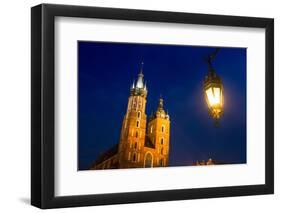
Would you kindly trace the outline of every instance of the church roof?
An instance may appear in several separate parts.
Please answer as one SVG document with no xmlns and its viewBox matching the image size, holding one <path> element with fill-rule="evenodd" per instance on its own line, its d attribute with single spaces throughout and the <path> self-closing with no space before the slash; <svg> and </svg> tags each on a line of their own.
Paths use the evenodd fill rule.
<svg viewBox="0 0 281 213">
<path fill-rule="evenodd" d="M 100 155 L 94 163 L 93 166 L 96 165 L 97 165 L 108 159 L 113 156 L 117 154 L 118 152 L 118 144 L 115 144 L 114 146 L 109 149 L 105 152 Z"/>
</svg>

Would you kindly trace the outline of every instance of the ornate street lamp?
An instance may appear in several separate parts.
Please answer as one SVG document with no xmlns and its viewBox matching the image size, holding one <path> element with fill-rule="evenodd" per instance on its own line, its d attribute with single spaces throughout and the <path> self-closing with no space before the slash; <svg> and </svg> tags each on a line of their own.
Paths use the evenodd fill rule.
<svg viewBox="0 0 281 213">
<path fill-rule="evenodd" d="M 207 59 L 208 67 L 208 73 L 205 78 L 204 83 L 204 95 L 209 109 L 209 113 L 215 120 L 215 122 L 217 125 L 220 118 L 223 113 L 224 98 L 223 95 L 223 87 L 222 82 L 219 76 L 216 74 L 214 69 L 212 65 L 212 61 L 218 53 L 219 49 L 216 49 L 214 52 L 209 55 Z"/>
</svg>

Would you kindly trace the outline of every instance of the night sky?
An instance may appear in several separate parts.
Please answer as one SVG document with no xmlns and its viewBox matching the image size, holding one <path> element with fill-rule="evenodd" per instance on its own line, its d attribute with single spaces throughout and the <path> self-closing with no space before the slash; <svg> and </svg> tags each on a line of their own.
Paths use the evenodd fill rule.
<svg viewBox="0 0 281 213">
<path fill-rule="evenodd" d="M 126 43 L 87 42 L 78 41 L 78 74 L 79 78 L 78 117 L 79 124 L 78 133 L 78 170 L 88 169 L 95 159 L 102 153 L 118 142 L 123 118 L 125 114 L 131 85 L 138 75 L 142 60 L 144 64 L 143 71 L 148 90 L 146 113 L 149 117 L 150 113 L 156 110 L 160 93 L 164 100 L 164 107 L 169 113 L 171 121 L 170 138 L 170 157 L 169 166 L 179 166 L 190 165 L 198 160 L 207 160 L 211 158 L 216 161 L 226 163 L 246 163 L 246 48 L 221 48 L 213 62 L 214 69 L 223 81 L 225 100 L 224 113 L 220 121 L 220 126 L 216 127 L 213 120 L 208 113 L 208 109 L 203 96 L 203 81 L 209 66 L 205 63 L 204 58 L 215 50 L 216 47 L 187 46 Z"/>
</svg>

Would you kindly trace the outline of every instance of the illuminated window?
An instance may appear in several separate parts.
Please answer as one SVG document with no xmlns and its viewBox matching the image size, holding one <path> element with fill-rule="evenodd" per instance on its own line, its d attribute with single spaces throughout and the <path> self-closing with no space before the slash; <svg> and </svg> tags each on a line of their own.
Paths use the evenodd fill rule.
<svg viewBox="0 0 281 213">
<path fill-rule="evenodd" d="M 138 120 L 136 126 L 137 124 L 137 128 L 139 128 L 140 122 Z"/>
<path fill-rule="evenodd" d="M 151 134 L 153 131 L 153 126 L 151 126 L 150 131 Z"/>
</svg>

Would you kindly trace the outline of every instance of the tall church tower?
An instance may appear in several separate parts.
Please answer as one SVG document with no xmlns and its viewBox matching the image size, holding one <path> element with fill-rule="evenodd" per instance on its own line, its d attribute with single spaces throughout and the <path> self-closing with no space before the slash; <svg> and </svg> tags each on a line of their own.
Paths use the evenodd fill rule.
<svg viewBox="0 0 281 213">
<path fill-rule="evenodd" d="M 145 111 L 146 106 L 147 88 L 144 82 L 143 68 L 141 67 L 136 83 L 133 83 L 130 90 L 130 95 L 128 99 L 127 110 L 123 119 L 119 143 L 101 155 L 90 168 L 95 169 L 100 169 L 133 168 L 138 168 L 165 167 L 169 165 L 169 154 L 170 132 L 170 118 L 168 114 L 164 109 L 163 98 L 160 97 L 157 109 L 154 113 L 152 113 L 148 120 L 148 125 L 146 125 L 147 119 Z"/>
<path fill-rule="evenodd" d="M 147 133 L 148 137 L 152 142 L 154 145 L 155 149 L 155 153 L 153 163 L 153 167 L 161 167 L 168 166 L 169 157 L 169 153 L 170 131 L 170 119 L 168 113 L 164 110 L 162 97 L 160 97 L 157 109 L 150 117 L 149 119 Z"/>
<path fill-rule="evenodd" d="M 144 82 L 144 77 L 142 67 L 141 67 L 136 84 L 134 83 L 132 84 L 128 101 L 127 110 L 123 120 L 118 151 L 118 162 L 120 168 L 126 168 L 143 167 L 143 163 L 141 161 L 143 157 L 140 155 L 142 154 L 145 142 L 146 130 L 146 116 L 145 112 L 147 92 L 146 84 Z"/>
</svg>

